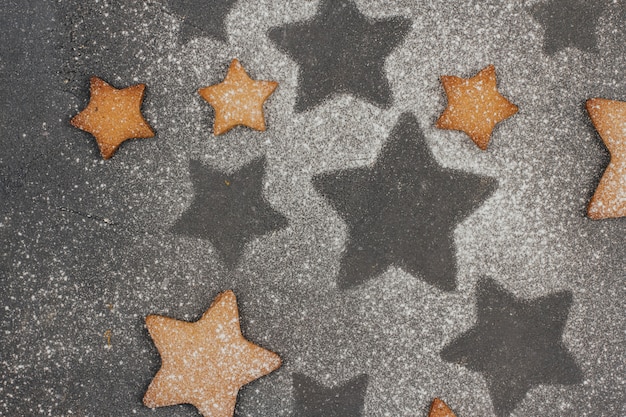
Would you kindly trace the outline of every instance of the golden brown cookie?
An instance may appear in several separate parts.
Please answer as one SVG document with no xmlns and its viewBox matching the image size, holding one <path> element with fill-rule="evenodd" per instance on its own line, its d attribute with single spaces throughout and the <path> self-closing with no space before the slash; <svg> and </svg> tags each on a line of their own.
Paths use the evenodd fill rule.
<svg viewBox="0 0 626 417">
<path fill-rule="evenodd" d="M 231 291 L 226 291 L 217 296 L 210 307 L 197 322 L 192 323 L 150 314 L 146 319 L 147 328 L 161 356 L 161 367 L 148 388 L 143 400 L 145 405 L 152 408 L 187 403 L 194 405 L 204 417 L 233 417 L 238 391 L 242 386 L 271 372 L 281 366 L 281 360 L 279 356 L 246 340 L 241 334 L 237 304 L 235 294 Z"/>
<path fill-rule="evenodd" d="M 132 138 L 149 138 L 154 136 L 154 132 L 142 116 L 141 109 L 146 84 L 138 84 L 122 89 L 116 89 L 98 77 L 91 77 L 90 82 L 90 101 L 86 108 L 69 121 L 73 126 L 90 133 L 95 137 L 102 155 L 104 159 L 110 159 L 122 142 Z"/>
<path fill-rule="evenodd" d="M 491 65 L 482 70 L 472 78 L 466 79 L 454 76 L 442 76 L 441 80 L 448 99 L 448 105 L 435 124 L 437 128 L 463 131 L 473 140 L 480 149 L 486 150 L 493 130 L 498 123 L 512 116 L 518 111 L 518 107 L 501 95 L 497 89 L 495 67 Z"/>
<path fill-rule="evenodd" d="M 429 417 L 456 417 L 452 411 L 443 401 L 438 398 L 435 398 L 432 403 L 430 409 Z"/>
<path fill-rule="evenodd" d="M 231 63 L 226 77 L 222 83 L 200 89 L 199 94 L 215 109 L 214 135 L 219 135 L 228 131 L 236 126 L 243 125 L 259 131 L 265 131 L 265 119 L 263 109 L 263 104 L 279 84 L 273 81 L 259 81 L 251 79 L 237 59 L 233 59 Z"/>
<path fill-rule="evenodd" d="M 615 218 L 626 216 L 626 102 L 597 98 L 586 101 L 586 107 L 591 119 L 599 134 L 609 151 L 611 156 L 610 162 L 604 173 L 596 190 L 588 206 L 587 213 L 588 217 L 595 219 Z"/>
</svg>

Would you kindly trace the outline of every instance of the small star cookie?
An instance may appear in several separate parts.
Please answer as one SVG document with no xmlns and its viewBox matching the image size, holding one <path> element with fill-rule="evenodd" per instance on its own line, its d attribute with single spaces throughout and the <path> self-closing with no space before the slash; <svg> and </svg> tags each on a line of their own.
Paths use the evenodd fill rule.
<svg viewBox="0 0 626 417">
<path fill-rule="evenodd" d="M 610 163 L 606 169 L 594 194 L 588 206 L 587 213 L 588 217 L 595 219 L 615 218 L 626 216 L 626 102 L 596 98 L 586 101 L 586 107 L 591 119 L 599 134 L 611 155 Z"/>
<path fill-rule="evenodd" d="M 215 109 L 214 135 L 219 135 L 228 131 L 234 127 L 242 125 L 260 131 L 266 131 L 265 120 L 263 109 L 263 104 L 274 91 L 279 84 L 274 81 L 259 81 L 251 79 L 237 59 L 233 59 L 231 63 L 226 77 L 222 83 L 217 84 L 200 89 L 199 94 Z"/>
<path fill-rule="evenodd" d="M 448 407 L 446 403 L 438 398 L 435 398 L 432 403 L 430 408 L 429 417 L 456 417 L 452 410 Z"/>
<path fill-rule="evenodd" d="M 274 371 L 282 364 L 279 356 L 246 340 L 241 333 L 238 310 L 235 294 L 231 291 L 226 291 L 217 296 L 210 307 L 197 322 L 190 323 L 156 315 L 149 315 L 146 319 L 147 328 L 161 356 L 162 365 L 148 388 L 143 400 L 145 405 L 151 408 L 188 403 L 194 405 L 204 417 L 233 417 L 238 391 L 242 386 Z"/>
<path fill-rule="evenodd" d="M 143 117 L 141 113 L 141 106 L 144 96 L 145 84 L 138 84 L 122 89 L 116 89 L 101 79 L 95 76 L 90 79 L 90 101 L 86 108 L 72 118 L 70 122 L 73 126 L 90 133 L 95 137 L 103 159 L 110 159 L 122 142 L 132 138 L 149 138 L 154 137 L 154 132 Z"/>
<path fill-rule="evenodd" d="M 485 150 L 489 143 L 492 132 L 497 124 L 517 113 L 518 107 L 501 95 L 497 89 L 495 66 L 489 65 L 473 77 L 466 79 L 454 76 L 442 76 L 441 80 L 448 99 L 447 107 L 436 122 L 436 128 L 464 131 L 473 140 L 480 149 Z"/>
</svg>

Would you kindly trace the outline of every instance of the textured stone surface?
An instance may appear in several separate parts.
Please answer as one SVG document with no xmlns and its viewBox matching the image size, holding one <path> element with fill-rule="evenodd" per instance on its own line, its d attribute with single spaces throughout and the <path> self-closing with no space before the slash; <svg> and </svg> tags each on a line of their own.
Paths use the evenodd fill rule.
<svg viewBox="0 0 626 417">
<path fill-rule="evenodd" d="M 531 300 L 566 290 L 573 296 L 561 340 L 583 374 L 579 385 L 543 384 L 531 387 L 510 416 L 616 416 L 625 414 L 625 220 L 590 221 L 585 216 L 586 206 L 608 162 L 608 154 L 583 107 L 589 97 L 626 100 L 624 0 L 607 2 L 595 26 L 596 50 L 566 47 L 551 55 L 545 52 L 546 29 L 535 18 L 536 7 L 549 1 L 418 2 L 411 0 L 359 0 L 353 4 L 370 21 L 400 18 L 411 22 L 410 29 L 386 57 L 382 69 L 392 100 L 385 107 L 351 94 L 335 94 L 303 113 L 294 109 L 300 89 L 300 67 L 269 38 L 270 29 L 314 20 L 318 1 L 237 0 L 223 18 L 227 42 L 204 34 L 183 41 L 181 19 L 164 1 L 0 1 L 0 279 L 2 303 L 0 318 L 0 415 L 153 416 L 197 416 L 191 405 L 149 410 L 140 401 L 160 363 L 143 323 L 148 313 L 196 321 L 218 293 L 231 288 L 237 294 L 244 337 L 282 356 L 282 368 L 242 389 L 238 398 L 237 416 L 291 416 L 295 406 L 292 373 L 305 374 L 324 387 L 335 387 L 362 374 L 369 375 L 362 416 L 426 416 L 433 397 L 443 397 L 459 417 L 496 416 L 485 375 L 441 358 L 441 350 L 476 325 L 476 286 L 481 277 L 493 279 L 516 299 Z M 434 160 L 442 167 L 498 180 L 498 187 L 484 203 L 456 226 L 452 232 L 457 270 L 455 291 L 443 291 L 397 266 L 390 266 L 377 278 L 343 291 L 336 284 L 349 227 L 313 186 L 312 178 L 337 171 L 373 166 L 402 113 L 410 112 L 417 119 Z M 288 220 L 285 228 L 248 241 L 235 267 L 229 270 L 211 240 L 182 239 L 172 229 L 195 198 L 189 166 L 192 159 L 218 172 L 231 173 L 264 156 L 266 161 L 261 193 L 269 206 Z M 467 78 L 491 63 L 499 70 L 499 91 L 521 109 L 484 153 L 468 140 L 454 140 L 433 125 L 447 103 L 438 77 L 450 73 Z M 68 122 L 87 102 L 92 74 L 118 86 L 147 83 L 142 113 L 156 132 L 155 138 L 122 145 L 112 160 L 102 161 L 95 142 Z M 232 58 L 240 59 L 256 80 L 276 80 L 281 85 L 265 104 L 267 132 L 237 129 L 217 138 L 211 136 L 212 113 L 196 89 L 220 82 Z"/>
</svg>

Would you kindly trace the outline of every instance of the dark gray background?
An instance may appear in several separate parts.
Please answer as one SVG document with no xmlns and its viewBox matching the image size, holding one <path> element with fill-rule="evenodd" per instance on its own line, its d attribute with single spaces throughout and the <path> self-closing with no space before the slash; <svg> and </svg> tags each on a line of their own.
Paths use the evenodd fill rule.
<svg viewBox="0 0 626 417">
<path fill-rule="evenodd" d="M 337 96 L 306 112 L 293 112 L 298 89 L 298 65 L 268 40 L 268 29 L 314 17 L 316 1 L 238 1 L 224 18 L 228 42 L 203 36 L 189 40 L 180 37 L 181 19 L 163 1 L 0 1 L 0 286 L 0 414 L 10 416 L 194 416 L 193 407 L 181 406 L 149 411 L 140 401 L 160 362 L 142 322 L 147 314 L 156 313 L 189 320 L 197 319 L 220 290 L 233 289 L 238 296 L 245 336 L 282 356 L 284 367 L 242 390 L 237 407 L 240 416 L 288 416 L 293 410 L 292 372 L 305 374 L 330 388 L 367 373 L 364 416 L 424 416 L 434 395 L 444 398 L 460 417 L 495 415 L 483 375 L 442 360 L 439 351 L 475 324 L 476 284 L 482 275 L 493 278 L 517 297 L 530 299 L 563 290 L 572 291 L 573 302 L 562 338 L 583 372 L 583 384 L 534 386 L 514 412 L 513 416 L 625 416 L 625 220 L 589 221 L 583 214 L 609 156 L 584 111 L 584 100 L 595 96 L 626 100 L 626 40 L 624 0 L 607 2 L 595 28 L 597 51 L 572 48 L 546 53 L 543 26 L 532 16 L 539 1 L 356 1 L 360 11 L 372 19 L 401 15 L 412 20 L 411 31 L 384 63 L 394 102 L 386 109 L 348 95 Z M 499 189 L 455 229 L 458 289 L 445 293 L 394 266 L 363 285 L 341 292 L 335 285 L 347 226 L 312 186 L 311 177 L 324 172 L 372 164 L 402 112 L 415 114 L 440 165 L 498 179 Z M 176 236 L 170 230 L 194 198 L 188 165 L 191 158 L 223 171 L 232 171 L 265 154 L 267 161 L 264 196 L 290 222 L 286 228 L 250 242 L 236 268 L 226 269 L 210 242 Z M 496 129 L 488 152 L 482 152 L 462 133 L 437 130 L 432 125 L 446 104 L 438 78 L 442 73 L 469 77 L 490 63 L 496 64 L 501 92 L 521 109 Z M 110 161 L 101 161 L 93 138 L 69 125 L 69 119 L 87 104 L 89 76 L 98 75 L 118 88 L 142 81 L 148 85 L 142 112 L 157 132 L 156 138 L 125 142 Z M 277 80 L 281 85 L 266 104 L 267 133 L 238 129 L 218 138 L 211 136 L 212 112 L 195 90 L 222 80 L 231 59 L 237 56 L 253 78 Z M 112 330 L 112 347 L 107 349 L 104 332 Z"/>
</svg>

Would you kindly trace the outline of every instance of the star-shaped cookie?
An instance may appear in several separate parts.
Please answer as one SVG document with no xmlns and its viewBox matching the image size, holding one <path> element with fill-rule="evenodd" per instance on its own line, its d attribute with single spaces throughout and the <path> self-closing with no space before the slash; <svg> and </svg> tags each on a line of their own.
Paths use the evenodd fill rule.
<svg viewBox="0 0 626 417">
<path fill-rule="evenodd" d="M 272 208 L 263 195 L 263 182 L 265 174 L 265 157 L 254 160 L 232 173 L 221 172 L 203 165 L 194 159 L 190 163 L 190 173 L 194 191 L 194 198 L 189 207 L 174 225 L 173 232 L 186 236 L 209 240 L 229 268 L 234 267 L 244 251 L 245 245 L 255 237 L 283 228 L 287 225 L 287 218 Z"/>
<path fill-rule="evenodd" d="M 338 287 L 345 288 L 355 286 L 382 273 L 391 265 L 397 266 L 442 290 L 451 291 L 456 288 L 456 259 L 453 233 L 456 226 L 482 204 L 495 189 L 496 181 L 490 178 L 441 167 L 432 155 L 417 121 L 413 115 L 406 113 L 401 116 L 374 165 L 370 167 L 355 168 L 317 175 L 313 179 L 314 188 L 328 200 L 348 226 L 348 237 L 342 255 L 338 277 Z"/>
<path fill-rule="evenodd" d="M 473 77 L 466 79 L 454 76 L 442 76 L 441 79 L 448 101 L 447 107 L 436 122 L 436 128 L 464 131 L 471 138 L 480 149 L 486 150 L 496 124 L 512 116 L 518 111 L 518 107 L 501 95 L 497 89 L 495 66 L 489 65 Z"/>
<path fill-rule="evenodd" d="M 241 332 L 236 297 L 232 291 L 226 291 L 217 296 L 210 307 L 197 322 L 192 323 L 156 315 L 151 315 L 146 318 L 147 328 L 161 356 L 161 367 L 149 386 L 143 400 L 145 405 L 151 408 L 188 403 L 194 405 L 204 417 L 233 417 L 238 390 L 244 385 L 270 373 L 280 367 L 281 359 L 277 354 L 256 345 L 245 339 Z"/>
<path fill-rule="evenodd" d="M 535 5 L 533 11 L 534 18 L 545 28 L 544 41 L 544 50 L 549 56 L 567 47 L 575 47 L 583 51 L 594 52 L 598 51 L 596 31 L 598 20 L 606 8 L 608 2 L 604 0 L 548 0 Z"/>
<path fill-rule="evenodd" d="M 389 107 L 392 102 L 392 93 L 384 71 L 386 57 L 398 46 L 408 33 L 411 27 L 411 20 L 401 17 L 378 19 L 368 18 L 361 13 L 352 0 L 322 0 L 319 4 L 317 13 L 313 20 L 271 29 L 268 37 L 284 52 L 289 54 L 299 65 L 299 89 L 295 107 L 295 112 L 301 112 L 311 109 L 333 95 L 343 93 L 350 94 L 384 108 Z"/>
<path fill-rule="evenodd" d="M 368 383 L 368 376 L 365 374 L 360 375 L 338 386 L 328 388 L 319 384 L 314 380 L 302 374 L 295 373 L 292 375 L 295 399 L 295 409 L 294 416 L 303 417 L 360 417 L 363 411 L 364 401 Z"/>
<path fill-rule="evenodd" d="M 95 137 L 103 159 L 110 159 L 122 142 L 132 138 L 150 138 L 154 136 L 154 132 L 142 116 L 141 109 L 146 84 L 139 84 L 121 89 L 116 89 L 101 79 L 95 76 L 90 79 L 90 100 L 86 108 L 72 118 L 70 122 L 73 126 L 90 133 Z"/>
<path fill-rule="evenodd" d="M 587 212 L 589 217 L 593 219 L 618 218 L 626 216 L 626 102 L 597 98 L 587 100 L 586 107 L 593 123 L 610 153 L 611 159 L 589 204 Z"/>
<path fill-rule="evenodd" d="M 435 398 L 431 404 L 429 415 L 428 417 L 456 417 L 452 410 L 448 407 L 446 403 L 438 398 Z"/>
<path fill-rule="evenodd" d="M 260 131 L 266 130 L 263 104 L 278 86 L 276 81 L 259 81 L 251 79 L 237 59 L 233 59 L 225 79 L 221 83 L 200 89 L 199 94 L 215 109 L 214 135 L 219 135 L 228 131 L 234 127 L 242 125 Z"/>
<path fill-rule="evenodd" d="M 446 361 L 465 366 L 471 370 L 482 373 L 486 380 L 497 417 L 506 417 L 512 412 L 532 387 L 541 384 L 576 384 L 582 382 L 582 372 L 561 340 L 572 300 L 571 292 L 563 291 L 527 301 L 518 299 L 498 285 L 494 280 L 482 278 L 477 284 L 477 322 L 475 326 L 446 346 L 441 352 L 441 357 Z"/>
</svg>

